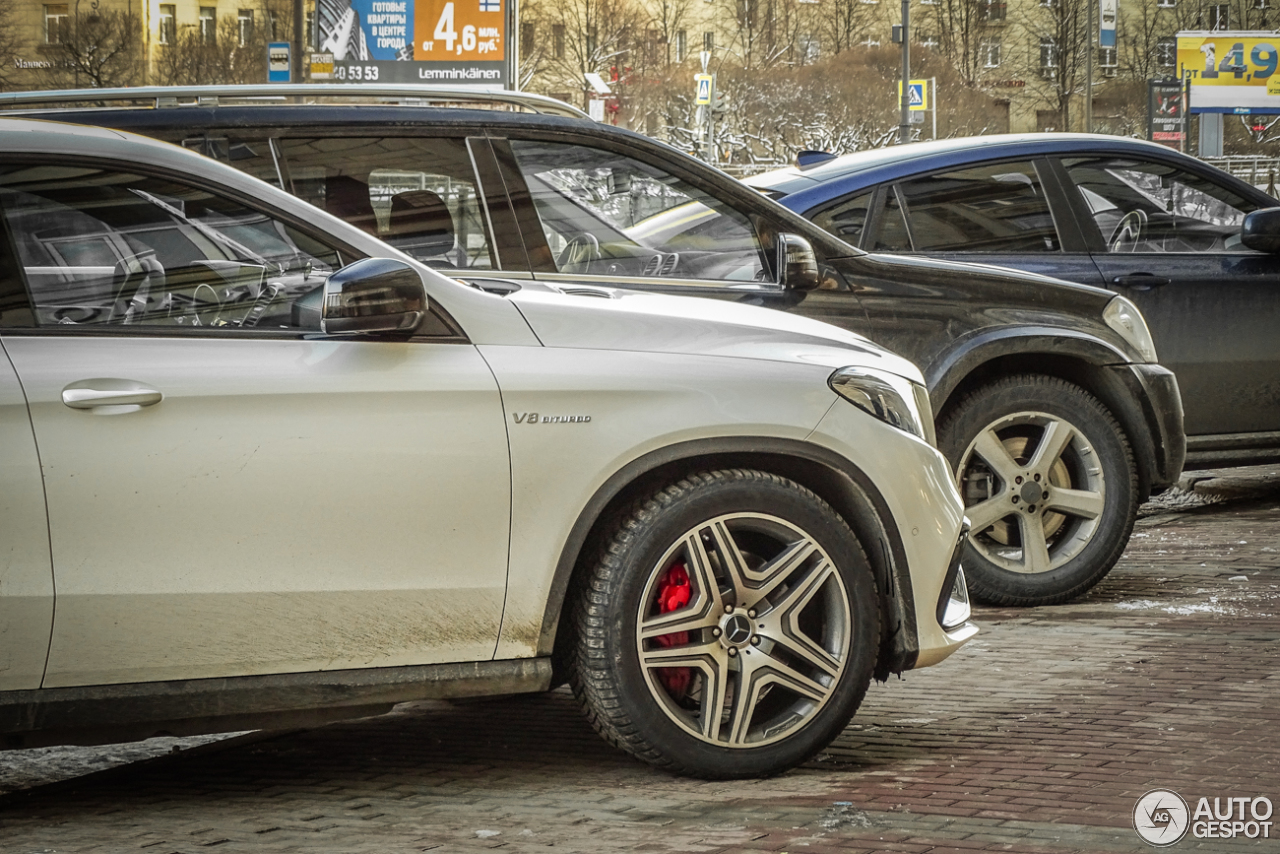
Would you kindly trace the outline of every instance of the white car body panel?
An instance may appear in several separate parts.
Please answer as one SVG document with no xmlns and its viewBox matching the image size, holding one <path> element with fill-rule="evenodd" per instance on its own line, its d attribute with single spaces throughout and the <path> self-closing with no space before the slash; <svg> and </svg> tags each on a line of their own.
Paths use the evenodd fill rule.
<svg viewBox="0 0 1280 854">
<path fill-rule="evenodd" d="M 5 351 L 0 346 L 0 638 L 0 690 L 38 688 L 43 675 L 53 616 L 54 588 L 43 487 L 37 450 L 23 392 Z"/>
<path fill-rule="evenodd" d="M 465 344 L 88 336 L 15 336 L 5 343 L 25 383 L 45 473 L 57 591 L 57 608 L 45 687 L 480 660 L 493 657 L 505 587 L 509 501 L 506 439 L 497 384 L 475 348 Z M 160 404 L 115 414 L 70 409 L 59 398 L 64 385 L 104 375 L 140 382 L 166 395 Z"/>
</svg>

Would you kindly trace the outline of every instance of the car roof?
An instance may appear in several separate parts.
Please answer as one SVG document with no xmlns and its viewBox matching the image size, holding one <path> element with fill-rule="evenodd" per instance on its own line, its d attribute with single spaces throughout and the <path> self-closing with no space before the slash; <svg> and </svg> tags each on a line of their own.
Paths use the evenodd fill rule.
<svg viewBox="0 0 1280 854">
<path fill-rule="evenodd" d="M 1029 133 L 979 136 L 919 142 L 851 153 L 803 168 L 787 167 L 744 179 L 748 184 L 776 198 L 802 193 L 820 186 L 825 192 L 813 195 L 813 201 L 920 172 L 1007 157 L 1033 157 L 1082 151 L 1128 154 L 1156 154 L 1164 158 L 1172 157 L 1198 163 L 1195 159 L 1160 144 L 1130 138 L 1099 134 L 1059 133 Z M 795 210 L 805 209 L 797 201 L 786 203 Z"/>
</svg>

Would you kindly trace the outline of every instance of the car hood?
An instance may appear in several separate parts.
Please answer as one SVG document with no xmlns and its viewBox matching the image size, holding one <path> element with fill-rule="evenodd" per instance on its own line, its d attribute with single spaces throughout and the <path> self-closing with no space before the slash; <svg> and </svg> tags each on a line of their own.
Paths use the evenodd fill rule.
<svg viewBox="0 0 1280 854">
<path fill-rule="evenodd" d="M 856 334 L 828 324 L 790 313 L 722 300 L 644 293 L 604 288 L 563 289 L 539 286 L 523 288 L 509 296 L 545 347 L 692 354 L 802 363 L 832 368 L 854 365 L 879 368 L 923 384 L 922 374 L 914 364 Z"/>
</svg>

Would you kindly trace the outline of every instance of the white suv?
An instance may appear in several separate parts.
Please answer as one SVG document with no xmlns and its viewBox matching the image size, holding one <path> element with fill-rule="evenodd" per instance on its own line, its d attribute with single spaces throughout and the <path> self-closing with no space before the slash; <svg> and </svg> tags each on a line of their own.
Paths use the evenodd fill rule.
<svg viewBox="0 0 1280 854">
<path fill-rule="evenodd" d="M 473 288 L 442 276 L 356 228 L 225 165 L 126 133 L 0 118 L 0 553 L 0 739 L 10 747 L 313 722 L 378 712 L 404 700 L 545 690 L 567 678 L 603 736 L 645 760 L 679 772 L 718 778 L 773 773 L 808 758 L 841 731 L 873 678 L 940 662 L 974 633 L 957 558 L 963 510 L 945 460 L 933 447 L 927 397 L 917 368 L 857 336 L 814 321 L 739 304 L 495 280 Z M 782 240 L 790 275 L 811 275 L 803 240 Z"/>
</svg>

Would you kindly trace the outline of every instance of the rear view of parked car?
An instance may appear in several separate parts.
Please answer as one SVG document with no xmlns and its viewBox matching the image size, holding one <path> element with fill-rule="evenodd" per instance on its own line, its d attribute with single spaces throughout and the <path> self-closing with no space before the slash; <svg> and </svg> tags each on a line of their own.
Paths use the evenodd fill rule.
<svg viewBox="0 0 1280 854">
<path fill-rule="evenodd" d="M 401 248 L 449 275 L 495 289 L 533 280 L 584 293 L 605 286 L 743 301 L 822 319 L 882 342 L 922 367 L 945 453 L 958 465 L 957 480 L 974 524 L 964 560 L 975 595 L 989 602 L 1025 605 L 1059 603 L 1087 591 L 1107 574 L 1124 550 L 1140 501 L 1176 480 L 1186 452 L 1178 387 L 1169 371 L 1157 364 L 1145 321 L 1130 300 L 1105 290 L 990 268 L 864 253 L 727 176 L 639 134 L 569 116 L 471 109 L 483 94 L 455 107 L 391 105 L 394 88 L 348 87 L 342 91 L 357 103 L 312 103 L 313 87 L 95 91 L 95 97 L 143 106 L 87 110 L 46 110 L 42 115 L 130 129 L 183 145 L 274 183 Z M 0 95 L 0 103 L 67 103 L 83 93 Z"/>
<path fill-rule="evenodd" d="M 724 778 L 775 773 L 813 756 L 847 724 L 873 678 L 939 663 L 973 635 L 959 554 L 964 512 L 943 458 L 930 442 L 931 414 L 921 375 L 910 363 L 850 333 L 813 321 L 747 306 L 592 288 L 573 293 L 535 282 L 490 282 L 486 291 L 440 275 L 366 233 L 214 160 L 114 131 L 0 118 L 0 447 L 0 540 L 4 545 L 0 617 L 6 627 L 0 672 L 0 739 L 9 747 L 302 724 L 376 713 L 407 699 L 544 691 L 565 675 L 602 736 L 644 760 L 681 773 Z"/>
</svg>

